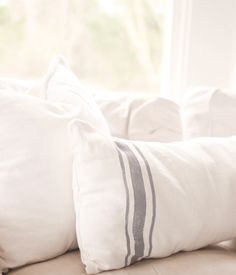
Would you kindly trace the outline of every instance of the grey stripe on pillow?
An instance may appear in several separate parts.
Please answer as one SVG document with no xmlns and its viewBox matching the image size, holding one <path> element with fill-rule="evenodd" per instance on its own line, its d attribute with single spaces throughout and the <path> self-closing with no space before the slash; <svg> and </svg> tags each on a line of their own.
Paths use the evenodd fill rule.
<svg viewBox="0 0 236 275">
<path fill-rule="evenodd" d="M 141 167 L 139 162 L 133 151 L 125 144 L 117 141 L 115 142 L 118 147 L 127 157 L 130 169 L 131 180 L 134 193 L 134 203 L 133 226 L 133 235 L 135 243 L 135 253 L 132 257 L 131 262 L 132 263 L 144 257 L 144 240 L 143 233 L 146 215 L 146 194 L 144 186 L 144 182 Z"/>
<path fill-rule="evenodd" d="M 145 164 L 146 169 L 148 174 L 150 184 L 152 195 L 152 207 L 153 211 L 152 215 L 152 219 L 149 236 L 149 247 L 148 258 L 151 254 L 152 250 L 152 239 L 154 226 L 156 219 L 156 200 L 155 191 L 152 174 L 151 171 L 150 166 L 147 160 L 144 156 L 144 155 L 138 147 L 134 144 L 133 145 L 143 160 Z"/>
<path fill-rule="evenodd" d="M 130 246 L 130 239 L 128 231 L 128 218 L 130 205 L 129 207 L 129 194 L 127 182 L 127 178 L 125 168 L 123 159 L 121 154 L 118 148 L 117 148 L 120 164 L 121 167 L 123 180 L 125 188 L 126 198 L 126 202 L 125 219 L 125 232 L 127 244 L 127 254 L 125 258 L 125 266 L 128 266 L 128 259 L 130 255 L 131 251 Z"/>
</svg>

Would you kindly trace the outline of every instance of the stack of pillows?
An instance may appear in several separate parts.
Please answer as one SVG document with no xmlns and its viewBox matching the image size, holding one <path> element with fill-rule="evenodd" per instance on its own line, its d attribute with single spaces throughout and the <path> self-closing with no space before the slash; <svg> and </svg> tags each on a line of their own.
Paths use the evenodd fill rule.
<svg viewBox="0 0 236 275">
<path fill-rule="evenodd" d="M 167 99 L 156 97 L 121 95 L 92 94 L 86 90 L 69 68 L 64 59 L 59 57 L 52 62 L 46 75 L 42 80 L 31 85 L 11 83 L 7 81 L 0 81 L 0 272 L 32 263 L 47 260 L 79 247 L 87 273 L 92 274 L 107 270 L 122 268 L 142 259 L 165 257 L 182 250 L 189 251 L 211 244 L 236 237 L 236 219 L 233 219 L 236 202 L 236 171 L 234 167 L 236 160 L 236 128 L 232 121 L 235 115 L 236 97 L 216 89 L 210 89 L 193 93 L 186 99 L 180 111 L 177 104 Z M 228 114 L 222 111 L 221 104 L 224 104 Z M 190 140 L 183 141 L 182 136 Z"/>
</svg>

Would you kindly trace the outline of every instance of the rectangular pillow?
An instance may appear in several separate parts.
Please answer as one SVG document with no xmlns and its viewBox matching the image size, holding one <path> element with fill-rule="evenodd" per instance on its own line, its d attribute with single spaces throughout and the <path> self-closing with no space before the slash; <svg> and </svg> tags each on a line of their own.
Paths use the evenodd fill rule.
<svg viewBox="0 0 236 275">
<path fill-rule="evenodd" d="M 75 231 L 75 220 L 72 191 L 72 154 L 69 139 L 68 126 L 71 120 L 78 118 L 98 126 L 102 131 L 107 132 L 108 128 L 100 111 L 88 94 L 83 95 L 77 102 L 77 109 L 73 109 L 67 104 L 51 103 L 36 97 L 13 92 L 5 89 L 0 90 L 0 210 L 0 271 L 34 262 L 42 261 L 57 256 L 77 247 L 77 243 Z M 73 73 L 63 65 L 59 63 L 48 81 L 50 89 L 59 88 L 62 82 L 64 89 L 76 89 L 76 79 L 70 80 L 68 76 Z"/>
<path fill-rule="evenodd" d="M 197 88 L 190 90 L 186 95 L 182 107 L 183 131 L 184 138 L 186 139 L 204 136 L 221 137 L 225 137 L 229 136 L 236 135 L 236 126 L 235 122 L 236 118 L 236 94 L 235 92 L 223 89 L 211 88 L 208 87 L 204 88 Z"/>
<path fill-rule="evenodd" d="M 229 239 L 236 236 L 236 218 L 234 218 L 236 206 L 236 172 L 235 168 L 236 158 L 236 137 L 228 138 L 201 138 L 184 142 L 166 143 L 129 141 L 111 137 L 103 134 L 86 123 L 77 120 L 71 125 L 74 148 L 74 168 L 73 184 L 74 200 L 76 212 L 77 236 L 80 246 L 82 260 L 86 267 L 87 273 L 92 274 L 106 270 L 122 268 L 142 259 L 165 257 L 182 250 L 189 251 L 214 243 Z"/>
</svg>

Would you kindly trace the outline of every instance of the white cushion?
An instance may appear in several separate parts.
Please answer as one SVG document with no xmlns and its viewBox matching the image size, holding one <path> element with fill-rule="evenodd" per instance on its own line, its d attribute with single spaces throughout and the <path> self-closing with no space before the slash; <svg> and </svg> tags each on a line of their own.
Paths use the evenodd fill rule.
<svg viewBox="0 0 236 275">
<path fill-rule="evenodd" d="M 236 172 L 235 168 L 236 158 L 236 138 L 202 138 L 189 141 L 170 143 L 144 142 L 122 140 L 102 134 L 84 122 L 76 121 L 72 124 L 72 135 L 74 142 L 74 175 L 73 186 L 77 225 L 77 237 L 79 241 L 82 260 L 86 267 L 86 271 L 90 274 L 105 270 L 121 268 L 144 258 L 158 258 L 165 257 L 182 250 L 189 251 L 236 236 L 236 220 L 235 216 L 236 200 Z"/>
<path fill-rule="evenodd" d="M 72 195 L 72 155 L 69 143 L 68 125 L 71 120 L 77 118 L 93 123 L 105 132 L 107 131 L 107 126 L 99 110 L 94 103 L 90 105 L 91 100 L 88 95 L 81 97 L 76 110 L 70 108 L 69 104 L 59 104 L 51 103 L 36 97 L 31 96 L 0 89 L 0 213 L 0 271 L 33 262 L 42 261 L 61 254 L 70 249 L 77 247 L 75 231 L 75 219 Z M 69 69 L 60 64 L 48 80 L 49 89 L 60 88 L 60 83 L 63 83 L 65 89 L 71 87 L 76 87 L 76 81 L 71 82 L 68 77 L 70 73 Z M 56 78 L 60 71 L 60 79 Z M 65 72 L 65 77 L 61 72 Z"/>
<path fill-rule="evenodd" d="M 180 112 L 179 107 L 176 103 L 168 99 L 153 95 L 111 94 L 94 93 L 94 97 L 108 123 L 112 135 L 121 138 L 135 140 L 152 141 L 169 142 L 182 140 L 182 129 Z"/>
<path fill-rule="evenodd" d="M 188 92 L 184 100 L 183 105 L 182 111 L 183 123 L 183 131 L 185 139 L 193 138 L 203 136 L 219 136 L 219 137 L 236 135 L 236 93 L 221 89 L 213 88 L 196 88 Z"/>
<path fill-rule="evenodd" d="M 108 133 L 110 132 L 106 121 L 101 111 L 94 100 L 91 95 L 84 90 L 82 84 L 71 70 L 67 66 L 66 62 L 63 58 L 59 57 L 52 61 L 49 67 L 48 73 L 46 74 L 42 83 L 43 87 L 39 85 L 34 86 L 33 85 L 29 92 L 35 93 L 40 88 L 42 89 L 40 93 L 42 97 L 49 101 L 53 103 L 59 103 L 64 106 L 64 109 L 71 113 L 76 114 L 80 117 L 82 116 L 86 121 L 91 123 L 100 129 L 102 129 Z M 86 104 L 81 104 L 82 101 Z"/>
</svg>

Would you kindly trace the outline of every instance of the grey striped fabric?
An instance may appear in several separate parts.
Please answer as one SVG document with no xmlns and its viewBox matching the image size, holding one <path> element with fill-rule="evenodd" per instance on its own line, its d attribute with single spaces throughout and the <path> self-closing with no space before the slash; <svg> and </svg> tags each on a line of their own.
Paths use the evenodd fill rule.
<svg viewBox="0 0 236 275">
<path fill-rule="evenodd" d="M 129 265 L 128 264 L 128 260 L 131 252 L 130 249 L 130 238 L 128 232 L 128 222 L 129 204 L 129 196 L 128 191 L 127 180 L 125 168 L 123 159 L 121 154 L 119 150 L 118 151 L 118 152 L 120 163 L 121 166 L 123 179 L 126 193 L 126 206 L 125 223 L 125 231 L 127 243 L 127 254 L 125 258 L 125 266 Z"/>
<path fill-rule="evenodd" d="M 156 204 L 155 193 L 152 175 L 150 167 L 146 159 L 141 151 L 134 145 L 133 145 L 136 151 L 135 155 L 134 149 L 126 144 L 119 141 L 115 141 L 117 148 L 123 177 L 126 193 L 126 228 L 127 250 L 127 254 L 125 260 L 125 266 L 135 262 L 145 257 L 149 257 L 151 253 L 152 247 L 152 239 L 153 229 L 155 221 L 156 215 Z M 146 194 L 144 180 L 141 167 L 139 160 L 136 156 L 137 152 L 145 164 L 145 167 L 147 171 L 149 183 L 152 191 L 152 202 L 153 204 L 152 209 L 153 213 L 149 233 L 149 247 L 148 254 L 144 256 L 144 227 L 146 216 L 147 207 L 146 200 Z M 132 232 L 135 243 L 134 253 L 129 263 L 128 261 L 130 254 L 130 237 L 128 231 L 128 218 L 130 209 L 129 205 L 130 201 L 134 201 L 134 210 L 132 224 Z M 129 165 L 130 173 L 132 184 L 134 199 L 132 200 L 129 199 L 130 194 L 127 183 L 127 175 L 125 167 L 123 158 L 127 158 Z"/>
<path fill-rule="evenodd" d="M 152 250 L 152 241 L 153 231 L 155 223 L 156 217 L 156 198 L 154 184 L 152 175 L 151 171 L 150 166 L 147 160 L 144 156 L 140 149 L 134 144 L 133 145 L 142 158 L 145 164 L 147 171 L 151 188 L 152 194 L 153 212 L 152 217 L 152 221 L 150 229 L 149 240 L 149 247 L 148 258 L 151 254 Z"/>
</svg>

